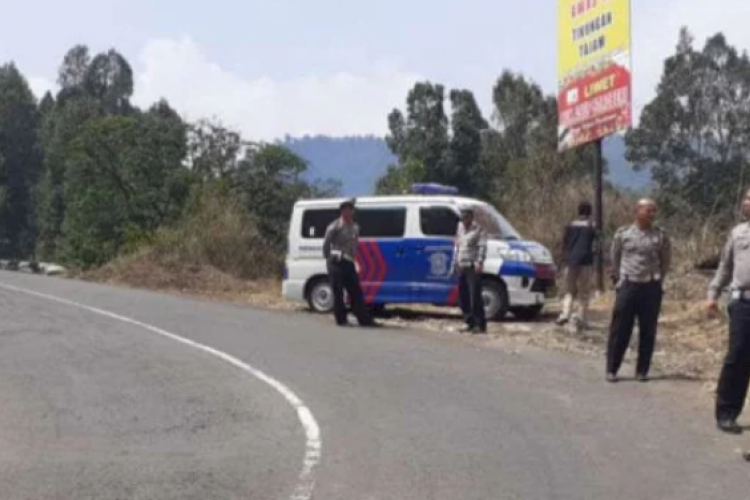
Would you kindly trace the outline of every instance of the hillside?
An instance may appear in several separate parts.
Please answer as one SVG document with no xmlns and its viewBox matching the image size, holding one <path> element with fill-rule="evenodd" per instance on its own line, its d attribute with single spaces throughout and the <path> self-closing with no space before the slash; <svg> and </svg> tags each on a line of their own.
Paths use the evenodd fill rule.
<svg viewBox="0 0 750 500">
<path fill-rule="evenodd" d="M 626 148 L 624 140 L 621 136 L 611 136 L 603 142 L 603 153 L 608 163 L 609 173 L 608 178 L 617 187 L 626 189 L 641 190 L 647 188 L 651 182 L 651 175 L 649 170 L 635 172 L 625 157 Z"/>
<path fill-rule="evenodd" d="M 375 136 L 358 136 L 334 137 L 317 135 L 296 138 L 288 136 L 280 142 L 310 163 L 308 174 L 310 179 L 317 178 L 331 178 L 342 181 L 343 194 L 353 196 L 371 194 L 378 178 L 385 173 L 388 165 L 397 161 L 383 139 Z M 625 146 L 623 138 L 619 136 L 613 136 L 604 141 L 604 154 L 609 166 L 610 173 L 608 177 L 616 187 L 639 190 L 646 188 L 650 182 L 650 175 L 649 171 L 635 172 L 625 158 Z"/>
<path fill-rule="evenodd" d="M 281 143 L 309 162 L 308 178 L 330 178 L 342 181 L 343 194 L 350 196 L 359 196 L 371 194 L 378 178 L 383 175 L 388 165 L 397 162 L 383 139 L 373 136 L 350 136 L 346 137 L 310 136 L 295 138 L 287 136 Z"/>
</svg>

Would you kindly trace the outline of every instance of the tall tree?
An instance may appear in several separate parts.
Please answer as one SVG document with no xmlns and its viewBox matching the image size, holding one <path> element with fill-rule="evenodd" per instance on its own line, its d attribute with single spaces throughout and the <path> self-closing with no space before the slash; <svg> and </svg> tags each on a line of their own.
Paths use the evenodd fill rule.
<svg viewBox="0 0 750 500">
<path fill-rule="evenodd" d="M 448 184 L 458 187 L 460 191 L 471 196 L 485 197 L 488 193 L 488 173 L 482 161 L 482 138 L 489 125 L 482 115 L 473 94 L 467 90 L 454 90 L 450 92 L 451 110 L 451 132 L 448 161 L 444 162 L 442 177 Z"/>
<path fill-rule="evenodd" d="M 424 177 L 416 179 L 412 178 L 408 182 L 428 180 L 435 182 L 449 182 L 452 176 L 449 166 L 449 122 L 444 108 L 445 90 L 442 85 L 419 81 L 409 92 L 407 98 L 407 111 L 406 116 L 397 108 L 388 117 L 390 132 L 386 139 L 391 151 L 399 158 L 399 164 L 392 167 L 387 175 L 395 176 L 400 179 L 383 179 L 378 182 L 378 189 L 382 190 L 389 186 L 397 186 L 408 177 L 405 166 L 421 164 L 422 168 L 417 170 L 422 172 Z"/>
<path fill-rule="evenodd" d="M 57 81 L 60 87 L 58 99 L 63 101 L 70 98 L 80 96 L 85 92 L 84 88 L 91 59 L 88 47 L 84 45 L 76 45 L 67 52 L 58 70 L 58 76 Z"/>
<path fill-rule="evenodd" d="M 88 69 L 91 60 L 88 47 L 84 45 L 76 45 L 67 52 L 64 58 L 58 73 L 58 83 L 61 88 L 70 88 L 83 87 Z"/>
<path fill-rule="evenodd" d="M 133 74 L 132 69 L 127 60 L 115 50 L 111 49 L 106 53 L 98 54 L 91 62 L 86 71 L 84 86 L 88 95 L 102 102 L 105 110 L 108 114 L 124 114 L 130 110 L 130 102 L 134 89 Z"/>
<path fill-rule="evenodd" d="M 750 61 L 745 53 L 741 54 L 728 44 L 723 34 L 718 34 L 708 39 L 702 50 L 695 50 L 693 37 L 687 29 L 682 28 L 675 54 L 665 61 L 663 74 L 655 97 L 643 110 L 639 126 L 627 135 L 627 158 L 640 166 L 648 165 L 652 167 L 653 177 L 666 210 L 705 216 L 714 213 L 731 213 L 750 176 L 747 168 L 750 138 Z"/>
<path fill-rule="evenodd" d="M 107 117 L 90 121 L 72 142 L 68 150 L 64 192 L 66 211 L 63 226 L 63 250 L 67 261 L 84 267 L 103 264 L 114 257 L 129 244 L 135 244 L 154 233 L 159 227 L 175 220 L 187 189 L 175 189 L 175 183 L 184 180 L 182 163 L 186 153 L 184 127 L 158 107 L 149 113 L 128 117 Z"/>
<path fill-rule="evenodd" d="M 41 168 L 41 157 L 38 139 L 39 115 L 36 102 L 27 82 L 13 63 L 0 67 L 0 155 L 2 155 L 2 171 L 0 175 L 0 184 L 4 187 L 0 201 L 0 252 L 8 257 L 16 258 L 27 257 L 32 254 L 35 235 L 33 202 L 31 192 L 39 177 Z"/>
<path fill-rule="evenodd" d="M 44 154 L 42 179 L 36 190 L 36 211 L 38 223 L 38 236 L 36 244 L 38 256 L 43 259 L 54 259 L 58 257 L 66 207 L 64 195 L 64 183 L 69 143 L 79 135 L 86 124 L 91 120 L 101 116 L 102 110 L 98 102 L 83 95 L 76 96 L 78 97 L 58 100 L 53 110 L 44 116 L 41 135 Z"/>
<path fill-rule="evenodd" d="M 493 89 L 493 102 L 495 107 L 493 117 L 504 138 L 504 145 L 510 158 L 521 158 L 528 155 L 531 135 L 541 124 L 547 114 L 545 109 L 548 103 L 540 87 L 536 84 L 527 80 L 524 76 L 507 70 L 502 73 Z"/>
<path fill-rule="evenodd" d="M 495 107 L 493 115 L 497 128 L 497 133 L 490 133 L 484 147 L 491 148 L 485 151 L 485 155 L 500 163 L 489 166 L 496 175 L 500 175 L 504 184 L 515 182 L 528 182 L 540 184 L 546 179 L 553 179 L 557 182 L 591 176 L 593 172 L 594 146 L 590 145 L 560 154 L 557 149 L 557 102 L 555 96 L 545 96 L 538 85 L 528 80 L 523 76 L 505 70 L 492 90 Z"/>
</svg>

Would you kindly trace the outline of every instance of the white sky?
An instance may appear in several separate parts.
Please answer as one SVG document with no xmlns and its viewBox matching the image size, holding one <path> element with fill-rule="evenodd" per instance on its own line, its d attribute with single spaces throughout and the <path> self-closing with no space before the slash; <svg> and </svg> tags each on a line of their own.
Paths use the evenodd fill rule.
<svg viewBox="0 0 750 500">
<path fill-rule="evenodd" d="M 216 117 L 242 131 L 248 138 L 269 140 L 288 134 L 385 134 L 388 114 L 394 106 L 401 107 L 413 82 L 424 79 L 473 90 L 489 117 L 493 83 L 504 68 L 524 72 L 550 92 L 554 91 L 556 67 L 556 4 L 550 0 L 461 0 L 364 1 L 360 0 L 214 0 L 210 2 L 166 0 L 151 3 L 144 0 L 32 0 L 8 2 L 0 22 L 0 61 L 15 60 L 38 94 L 54 86 L 57 67 L 67 49 L 76 43 L 87 43 L 95 53 L 114 46 L 128 58 L 136 73 L 136 103 L 145 106 L 163 96 L 187 118 Z M 633 55 L 636 111 L 651 98 L 665 59 L 673 51 L 681 25 L 688 25 L 701 45 L 707 37 L 723 30 L 732 44 L 750 49 L 750 0 L 632 0 L 634 50 Z"/>
</svg>

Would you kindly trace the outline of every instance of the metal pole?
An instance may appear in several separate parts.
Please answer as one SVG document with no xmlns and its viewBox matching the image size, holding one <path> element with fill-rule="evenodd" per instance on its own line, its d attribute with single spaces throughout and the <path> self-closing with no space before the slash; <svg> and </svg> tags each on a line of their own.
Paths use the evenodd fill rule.
<svg viewBox="0 0 750 500">
<path fill-rule="evenodd" d="M 597 247 L 596 264 L 596 270 L 597 288 L 600 293 L 604 293 L 604 256 L 603 233 L 604 220 L 603 213 L 604 209 L 603 202 L 603 162 L 602 139 L 598 139 L 595 143 L 595 156 L 594 160 L 595 180 L 595 217 L 596 227 L 600 237 Z"/>
</svg>

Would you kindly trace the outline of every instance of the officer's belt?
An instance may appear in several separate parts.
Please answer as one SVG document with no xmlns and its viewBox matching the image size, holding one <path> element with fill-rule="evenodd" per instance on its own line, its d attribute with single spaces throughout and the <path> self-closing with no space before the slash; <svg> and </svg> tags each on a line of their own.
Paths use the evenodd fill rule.
<svg viewBox="0 0 750 500">
<path fill-rule="evenodd" d="M 624 277 L 625 281 L 636 283 L 648 283 L 652 282 L 661 281 L 661 274 L 652 274 L 654 275 L 640 276 L 632 276 L 628 275 Z"/>
<path fill-rule="evenodd" d="M 354 258 L 351 257 L 343 253 L 343 252 L 339 250 L 335 250 L 331 252 L 331 256 L 338 259 L 342 260 L 346 260 L 352 263 L 354 263 Z"/>
</svg>

